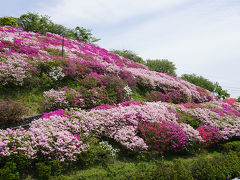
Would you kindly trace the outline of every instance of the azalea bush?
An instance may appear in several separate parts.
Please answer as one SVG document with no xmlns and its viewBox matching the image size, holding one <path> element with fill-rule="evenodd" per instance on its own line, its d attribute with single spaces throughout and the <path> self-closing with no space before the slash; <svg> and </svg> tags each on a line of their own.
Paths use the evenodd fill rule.
<svg viewBox="0 0 240 180">
<path fill-rule="evenodd" d="M 45 100 L 44 105 L 46 110 L 54 110 L 62 108 L 64 108 L 68 107 L 69 103 L 67 100 L 66 93 L 64 90 L 57 91 L 53 89 L 52 89 L 48 91 L 46 91 L 44 92 L 44 96 Z"/>
<path fill-rule="evenodd" d="M 187 100 L 182 93 L 177 90 L 173 89 L 170 89 L 167 93 L 163 93 L 158 91 L 154 91 L 148 92 L 146 93 L 146 97 L 147 101 L 151 101 L 149 102 L 156 101 L 154 102 L 160 101 L 165 102 L 178 104 L 179 103 L 187 102 Z"/>
<path fill-rule="evenodd" d="M 204 125 L 206 126 L 202 126 L 196 129 L 199 131 L 199 132 L 203 140 L 207 146 L 211 146 L 210 145 L 215 143 L 221 140 L 222 139 L 221 135 L 218 130 L 218 129 L 215 128 L 210 126 Z"/>
<path fill-rule="evenodd" d="M 159 152 L 176 151 L 180 151 L 184 149 L 186 147 L 188 138 L 186 132 L 177 124 L 165 121 L 161 123 L 153 122 L 140 122 L 138 127 L 141 134 L 141 135 L 147 144 L 148 145 L 149 145 L 152 150 L 161 151 Z"/>
<path fill-rule="evenodd" d="M 22 116 L 26 114 L 27 113 L 27 109 L 22 105 L 20 103 L 9 100 L 5 100 L 0 102 L 0 125 L 3 125 L 13 123 L 18 121 L 21 120 Z"/>
</svg>

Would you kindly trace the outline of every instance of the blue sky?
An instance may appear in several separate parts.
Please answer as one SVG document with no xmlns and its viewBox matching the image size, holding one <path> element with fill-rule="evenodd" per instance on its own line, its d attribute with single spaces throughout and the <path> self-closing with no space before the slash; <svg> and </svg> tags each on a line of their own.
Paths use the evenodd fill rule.
<svg viewBox="0 0 240 180">
<path fill-rule="evenodd" d="M 18 17 L 22 14 L 28 12 L 36 12 L 43 15 L 49 15 L 54 22 L 72 28 L 76 26 L 80 26 L 91 29 L 95 37 L 101 38 L 98 45 L 109 50 L 112 49 L 125 49 L 132 50 L 145 59 L 168 59 L 176 64 L 178 76 L 184 73 L 194 73 L 205 77 L 214 82 L 219 82 L 222 87 L 230 92 L 232 97 L 236 97 L 240 96 L 240 53 L 239 49 L 240 39 L 240 0 L 138 0 L 68 0 L 12 0 L 1 2 L 0 12 L 0 16 L 11 16 Z"/>
</svg>

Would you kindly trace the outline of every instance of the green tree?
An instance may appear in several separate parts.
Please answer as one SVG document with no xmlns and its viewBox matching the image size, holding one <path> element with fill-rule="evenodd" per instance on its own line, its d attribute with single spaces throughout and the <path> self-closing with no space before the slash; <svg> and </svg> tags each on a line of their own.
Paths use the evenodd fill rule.
<svg viewBox="0 0 240 180">
<path fill-rule="evenodd" d="M 220 86 L 216 81 L 215 86 L 214 92 L 219 99 L 224 99 L 230 97 L 230 94 L 226 91 L 228 90 L 223 90 L 221 86 Z"/>
<path fill-rule="evenodd" d="M 215 84 L 202 76 L 198 76 L 195 74 L 183 74 L 181 77 L 182 79 L 194 84 L 198 86 L 208 90 L 212 92 L 214 92 L 215 88 Z"/>
<path fill-rule="evenodd" d="M 86 29 L 82 27 L 77 26 L 76 28 L 68 31 L 68 33 L 67 37 L 69 34 L 70 38 L 78 40 L 80 40 L 84 41 L 88 43 L 93 43 L 98 41 L 101 39 L 98 39 L 92 36 L 91 30 L 87 29 Z"/>
<path fill-rule="evenodd" d="M 0 17 L 0 26 L 11 26 L 15 27 L 18 26 L 16 18 L 12 17 L 4 16 L 6 17 Z"/>
<path fill-rule="evenodd" d="M 48 32 L 60 35 L 63 35 L 69 38 L 75 39 L 76 40 L 80 40 L 84 41 L 88 43 L 93 43 L 101 40 L 96 38 L 92 35 L 91 30 L 81 27 L 77 26 L 77 27 L 73 29 L 69 29 L 61 25 L 53 23 L 49 16 L 46 15 L 42 16 L 44 15 L 39 16 L 38 14 L 32 13 L 28 13 L 20 16 L 20 18 L 18 18 L 18 22 L 19 26 L 23 27 L 25 30 L 29 31 L 38 32 L 44 34 L 46 34 Z"/>
<path fill-rule="evenodd" d="M 240 96 L 235 100 L 238 102 L 240 102 Z"/>
<path fill-rule="evenodd" d="M 40 30 L 37 29 L 39 29 L 40 23 L 40 18 L 38 14 L 32 13 L 26 13 L 28 14 L 23 14 L 18 18 L 18 22 L 19 26 L 23 27 L 24 29 L 28 31 L 32 31 L 36 32 Z"/>
<path fill-rule="evenodd" d="M 228 97 L 230 97 L 230 95 L 227 91 L 222 89 L 218 82 L 214 83 L 207 79 L 201 76 L 197 76 L 196 74 L 183 74 L 181 77 L 182 79 L 194 84 L 198 86 L 206 89 L 212 92 L 220 99 L 224 99 Z"/>
<path fill-rule="evenodd" d="M 150 68 L 148 69 L 159 72 L 166 73 L 173 76 L 176 76 L 176 71 L 175 73 L 176 68 L 174 63 L 166 59 L 161 59 L 163 60 L 157 59 L 155 60 L 147 60 L 147 61 L 146 65 Z"/>
<path fill-rule="evenodd" d="M 133 60 L 133 61 L 138 63 L 145 64 L 144 60 L 134 52 L 130 50 L 126 50 L 125 49 L 121 50 L 111 50 L 111 52 L 112 52 L 119 55 L 120 56 L 124 57 L 125 58 Z"/>
</svg>

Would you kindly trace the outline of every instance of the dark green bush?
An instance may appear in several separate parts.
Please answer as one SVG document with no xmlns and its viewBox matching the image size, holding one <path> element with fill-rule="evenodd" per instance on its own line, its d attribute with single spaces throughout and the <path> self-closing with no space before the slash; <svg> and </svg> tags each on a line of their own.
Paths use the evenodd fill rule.
<svg viewBox="0 0 240 180">
<path fill-rule="evenodd" d="M 19 180 L 20 178 L 19 172 L 17 172 L 17 169 L 16 164 L 17 163 L 13 162 L 10 161 L 9 163 L 8 161 L 2 169 L 0 169 L 0 180 Z"/>
<path fill-rule="evenodd" d="M 224 165 L 226 170 L 226 174 L 230 175 L 232 177 L 239 177 L 240 175 L 240 153 L 238 152 L 232 152 L 228 153 L 225 157 L 224 161 Z"/>
<path fill-rule="evenodd" d="M 40 162 L 36 163 L 36 174 L 38 179 L 45 180 L 50 179 L 51 175 L 51 167 L 45 163 L 43 162 Z"/>
<path fill-rule="evenodd" d="M 232 141 L 234 142 L 230 142 L 223 144 L 223 150 L 227 152 L 233 151 L 238 152 L 240 152 L 240 141 Z"/>
<path fill-rule="evenodd" d="M 191 169 L 193 178 L 196 179 L 201 180 L 212 179 L 216 179 L 216 169 L 214 165 L 212 164 L 210 159 L 205 158 L 201 158 L 201 159 L 196 160 L 192 165 Z"/>
<path fill-rule="evenodd" d="M 78 157 L 78 164 L 82 165 L 84 168 L 84 166 L 88 166 L 96 164 L 104 164 L 112 160 L 112 156 L 111 156 L 110 152 L 107 151 L 100 146 L 99 142 L 100 142 L 98 138 L 92 137 L 88 139 L 89 149 L 88 151 L 81 153 Z"/>
<path fill-rule="evenodd" d="M 0 26 L 11 26 L 15 27 L 18 26 L 16 18 L 12 17 L 4 16 L 6 17 L 0 17 Z"/>
</svg>

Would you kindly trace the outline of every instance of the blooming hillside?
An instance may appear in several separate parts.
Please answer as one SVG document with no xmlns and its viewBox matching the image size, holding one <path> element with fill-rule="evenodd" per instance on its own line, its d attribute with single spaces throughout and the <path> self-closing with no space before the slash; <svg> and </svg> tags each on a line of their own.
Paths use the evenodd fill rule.
<svg viewBox="0 0 240 180">
<path fill-rule="evenodd" d="M 110 74 L 124 81 L 133 91 L 137 87 L 147 90 L 152 95 L 156 91 L 160 93 L 160 100 L 164 101 L 164 97 L 165 95 L 165 101 L 177 103 L 182 102 L 207 102 L 215 99 L 214 95 L 208 91 L 178 78 L 169 75 L 148 70 L 147 66 L 133 62 L 132 60 L 126 59 L 104 49 L 92 44 L 88 44 L 82 41 L 78 41 L 65 38 L 64 41 L 64 58 L 61 57 L 62 53 L 62 37 L 58 35 L 48 33 L 46 36 L 31 32 L 27 32 L 19 28 L 5 26 L 1 26 L 0 29 L 0 80 L 3 85 L 8 85 L 23 86 L 29 82 L 29 79 L 35 78 L 41 76 L 41 75 L 54 81 L 64 80 L 72 78 L 78 79 L 82 79 L 89 76 L 94 73 L 95 78 Z M 122 100 L 116 101 L 121 102 Z"/>
<path fill-rule="evenodd" d="M 44 99 L 44 106 L 40 112 L 48 111 L 40 118 L 31 123 L 29 129 L 5 130 L 0 130 L 0 163 L 5 162 L 9 159 L 14 159 L 18 155 L 33 162 L 43 160 L 56 159 L 62 161 L 84 161 L 84 153 L 100 151 L 99 156 L 107 152 L 114 156 L 119 150 L 139 152 L 146 151 L 157 151 L 161 153 L 196 151 L 203 147 L 207 147 L 219 142 L 240 136 L 240 104 L 232 100 L 218 101 L 213 94 L 206 90 L 178 78 L 162 73 L 151 71 L 145 66 L 119 56 L 95 45 L 66 38 L 64 40 L 64 51 L 62 55 L 62 37 L 54 34 L 41 35 L 33 32 L 27 32 L 19 28 L 3 26 L 0 30 L 0 89 L 11 90 L 22 95 L 24 90 L 30 90 L 40 93 L 39 97 Z M 16 121 L 17 112 L 20 116 L 23 111 L 18 104 L 11 105 L 9 100 L 6 104 L 0 102 L 0 124 Z M 136 101 L 131 100 L 135 93 L 150 102 Z M 28 101 L 39 99 L 33 95 Z M 108 140 L 103 142 L 99 140 Z"/>
</svg>

